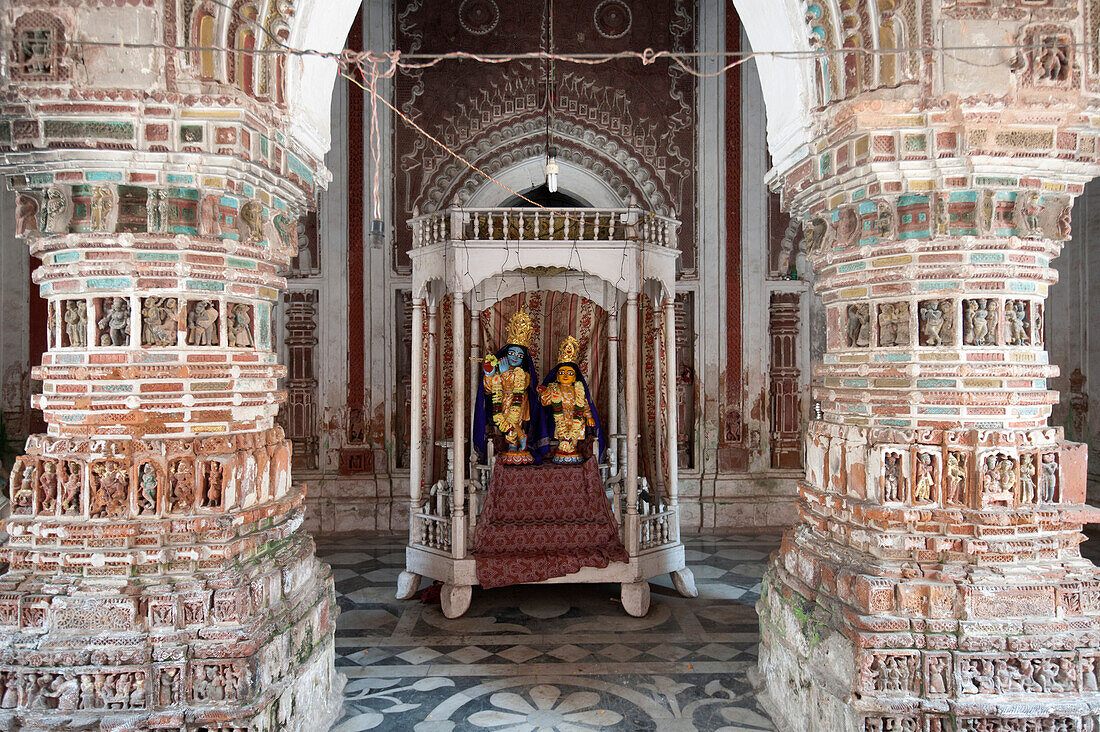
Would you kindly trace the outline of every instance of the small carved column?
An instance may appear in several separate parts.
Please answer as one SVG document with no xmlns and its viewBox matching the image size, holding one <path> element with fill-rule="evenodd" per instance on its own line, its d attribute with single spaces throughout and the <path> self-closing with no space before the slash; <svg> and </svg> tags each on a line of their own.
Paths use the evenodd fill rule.
<svg viewBox="0 0 1100 732">
<path fill-rule="evenodd" d="M 1079 192 L 1091 165 L 1071 173 L 1040 157 L 1029 161 L 1028 175 L 976 168 L 974 161 L 953 160 L 950 190 L 933 186 L 938 170 L 925 171 L 929 179 L 863 179 L 860 186 L 826 173 L 811 194 L 805 166 L 788 174 L 783 186 L 797 210 L 814 211 L 807 218 L 808 253 L 828 319 L 827 351 L 815 374 L 815 393 L 825 417 L 811 424 L 806 439 L 806 480 L 801 484 L 800 524 L 788 533 L 766 576 L 759 606 L 762 634 L 760 661 L 766 704 L 781 729 L 866 731 L 900 729 L 964 732 L 981 729 L 1016 729 L 1020 717 L 1042 718 L 1049 729 L 1094 729 L 1100 709 L 1096 678 L 1100 644 L 1093 630 L 1100 622 L 1100 572 L 1080 556 L 1081 528 L 1098 514 L 1084 504 L 1086 451 L 1046 424 L 1057 394 L 1046 387 L 1057 368 L 1049 365 L 1043 342 L 1044 301 L 1056 275 L 1050 264 L 1068 237 L 1070 196 Z M 860 144 L 847 137 L 838 145 L 850 152 Z"/>
<path fill-rule="evenodd" d="M 34 374 L 44 388 L 34 402 L 48 422 L 47 434 L 31 436 L 10 477 L 11 514 L 2 524 L 11 537 L 1 552 L 9 570 L 0 579 L 0 680 L 15 701 L 0 708 L 0 727 L 87 728 L 270 728 L 297 730 L 332 722 L 340 706 L 340 679 L 333 670 L 335 599 L 330 569 L 316 560 L 312 538 L 302 529 L 304 489 L 291 483 L 291 446 L 274 420 L 284 398 L 272 330 L 272 309 L 286 283 L 281 275 L 296 250 L 295 220 L 311 202 L 324 168 L 293 145 L 277 105 L 236 93 L 198 98 L 177 92 L 189 79 L 158 77 L 168 69 L 199 72 L 184 61 L 119 53 L 118 68 L 103 79 L 90 71 L 80 87 L 17 73 L 3 80 L 4 115 L 0 126 L 0 172 L 18 193 L 22 236 L 41 264 L 33 276 L 49 306 L 48 350 Z M 8 3 L 4 18 L 58 38 L 118 21 L 117 5 L 87 1 L 57 17 Z M 175 39 L 176 3 L 126 6 L 131 25 Z M 115 86 L 122 79 L 141 80 L 142 89 Z M 50 44 L 65 62 L 72 49 Z"/>
</svg>

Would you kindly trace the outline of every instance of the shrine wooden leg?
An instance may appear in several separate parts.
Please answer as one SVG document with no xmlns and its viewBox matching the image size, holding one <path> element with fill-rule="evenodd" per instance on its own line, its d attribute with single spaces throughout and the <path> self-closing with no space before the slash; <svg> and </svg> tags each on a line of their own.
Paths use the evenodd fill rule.
<svg viewBox="0 0 1100 732">
<path fill-rule="evenodd" d="M 635 617 L 642 617 L 647 614 L 650 604 L 650 589 L 647 581 L 643 580 L 638 582 L 621 584 L 621 602 L 627 613 Z"/>
<path fill-rule="evenodd" d="M 442 610 L 445 616 L 452 619 L 462 616 L 468 609 L 471 601 L 472 593 L 472 585 L 455 585 L 447 583 L 443 585 L 441 592 L 441 602 Z"/>
<path fill-rule="evenodd" d="M 399 575 L 397 582 L 397 586 L 396 599 L 403 600 L 411 599 L 419 589 L 422 577 L 418 574 L 407 571 L 402 571 Z"/>
<path fill-rule="evenodd" d="M 670 573 L 674 585 L 676 589 L 683 597 L 694 598 L 698 596 L 698 591 L 695 582 L 693 574 L 690 569 L 684 568 Z"/>
</svg>

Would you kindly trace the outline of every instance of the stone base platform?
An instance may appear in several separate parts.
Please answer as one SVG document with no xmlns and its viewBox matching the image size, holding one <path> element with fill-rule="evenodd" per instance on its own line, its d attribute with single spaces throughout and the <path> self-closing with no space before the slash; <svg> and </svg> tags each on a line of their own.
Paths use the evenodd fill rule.
<svg viewBox="0 0 1100 732">
<path fill-rule="evenodd" d="M 1084 558 L 1004 571 L 974 567 L 967 576 L 946 579 L 912 565 L 910 575 L 894 582 L 888 597 L 875 597 L 874 583 L 860 581 L 872 568 L 860 565 L 855 553 L 834 546 L 834 554 L 826 556 L 827 543 L 803 526 L 789 533 L 765 576 L 758 608 L 761 632 L 760 661 L 756 681 L 760 702 L 780 729 L 796 732 L 1089 732 L 1100 730 L 1100 650 L 1100 606 L 1097 602 L 1100 569 Z M 950 590 L 951 603 L 942 606 L 919 599 L 907 606 L 907 582 L 924 587 L 924 598 L 930 583 Z M 868 615 L 867 603 L 890 607 Z"/>
</svg>

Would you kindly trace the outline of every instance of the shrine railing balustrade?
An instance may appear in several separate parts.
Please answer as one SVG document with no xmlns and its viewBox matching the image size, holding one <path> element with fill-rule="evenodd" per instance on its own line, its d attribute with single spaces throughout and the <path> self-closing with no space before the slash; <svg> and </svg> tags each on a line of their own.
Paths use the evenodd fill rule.
<svg viewBox="0 0 1100 732">
<path fill-rule="evenodd" d="M 436 443 L 446 449 L 447 459 L 446 477 L 420 493 L 423 497 L 414 516 L 418 530 L 413 533 L 413 543 L 424 548 L 446 553 L 451 553 L 455 508 L 453 497 L 453 447 L 449 439 Z M 637 505 L 638 521 L 638 551 L 642 552 L 678 542 L 679 538 L 676 528 L 675 511 L 670 507 L 666 498 L 651 491 L 647 479 L 641 476 Z M 466 533 L 468 551 L 473 552 L 480 507 L 484 505 L 491 472 L 488 465 L 478 465 L 476 470 L 481 479 L 467 479 L 465 493 L 466 501 L 465 516 L 468 526 Z M 622 472 L 615 470 L 614 461 L 609 465 L 601 465 L 601 471 L 621 540 L 626 544 L 625 527 L 625 516 L 628 510 Z"/>
<path fill-rule="evenodd" d="M 678 221 L 637 208 L 545 208 L 449 208 L 444 210 L 419 216 L 411 221 L 414 248 L 450 241 L 569 241 L 586 242 L 627 241 L 673 248 L 677 247 Z"/>
</svg>

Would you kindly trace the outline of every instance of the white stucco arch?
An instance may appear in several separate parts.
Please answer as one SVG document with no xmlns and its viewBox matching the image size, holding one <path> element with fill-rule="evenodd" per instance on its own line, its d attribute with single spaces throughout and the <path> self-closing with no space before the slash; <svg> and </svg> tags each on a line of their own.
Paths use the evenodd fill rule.
<svg viewBox="0 0 1100 732">
<path fill-rule="evenodd" d="M 783 169 L 806 154 L 805 146 L 810 138 L 814 84 L 813 61 L 809 55 L 782 58 L 762 56 L 756 58 L 767 114 L 767 142 L 776 168 Z M 336 61 L 313 56 L 294 56 L 291 60 L 287 91 L 293 138 L 307 150 L 321 158 L 331 145 L 330 102 L 337 71 Z M 732 0 L 754 51 L 760 53 L 783 52 L 807 53 L 811 50 L 801 0 Z M 344 48 L 349 29 L 363 0 L 303 0 L 296 5 L 289 43 L 292 47 L 336 53 Z M 374 0 L 365 0 L 364 9 L 369 24 L 373 12 L 379 12 Z M 602 204 L 578 191 L 579 195 L 595 205 Z"/>
<path fill-rule="evenodd" d="M 588 169 L 567 161 L 559 159 L 559 190 L 596 208 L 620 208 L 626 205 L 607 183 Z M 526 159 L 493 176 L 501 183 L 516 192 L 521 193 L 544 183 L 546 176 L 544 157 Z M 464 205 L 472 208 L 500 206 L 513 197 L 509 191 L 486 179 Z"/>
</svg>

